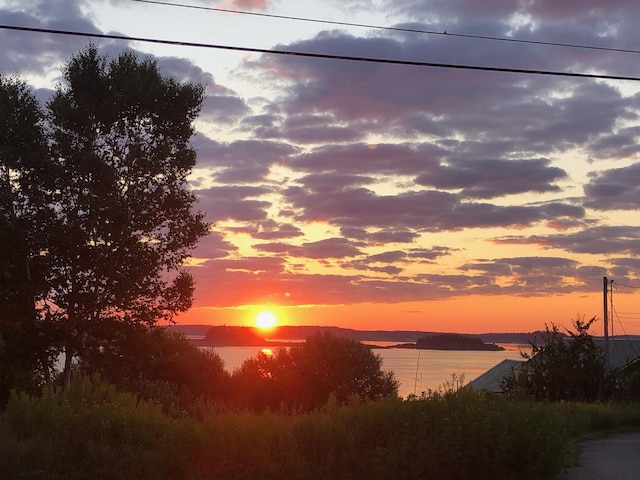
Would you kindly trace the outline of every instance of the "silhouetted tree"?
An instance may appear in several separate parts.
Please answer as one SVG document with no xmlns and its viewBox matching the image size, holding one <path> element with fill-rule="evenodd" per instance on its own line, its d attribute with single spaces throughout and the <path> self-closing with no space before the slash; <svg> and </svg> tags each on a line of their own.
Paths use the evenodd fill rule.
<svg viewBox="0 0 640 480">
<path fill-rule="evenodd" d="M 284 347 L 273 352 L 266 353 L 262 351 L 255 356 L 244 361 L 241 366 L 232 373 L 231 380 L 231 394 L 233 403 L 242 408 L 255 412 L 260 412 L 266 410 L 277 411 L 293 403 L 293 399 L 282 390 L 282 378 L 273 379 L 273 371 L 277 369 L 282 376 L 282 367 L 279 363 L 279 356 L 286 355 Z"/>
<path fill-rule="evenodd" d="M 170 392 L 172 401 L 181 403 L 178 407 L 185 408 L 193 401 L 200 398 L 210 401 L 227 401 L 230 376 L 225 369 L 223 360 L 214 351 L 201 349 L 189 342 L 183 335 L 169 332 L 163 327 L 146 327 L 139 325 L 114 322 L 111 328 L 111 341 L 103 348 L 93 353 L 87 360 L 85 367 L 87 374 L 99 373 L 101 377 L 123 389 L 137 393 L 147 399 L 162 400 L 154 397 L 158 392 L 164 393 L 163 384 Z"/>
<path fill-rule="evenodd" d="M 526 361 L 522 367 L 505 380 L 504 391 L 508 396 L 532 398 L 543 401 L 593 401 L 605 398 L 610 393 L 611 379 L 606 370 L 603 349 L 595 344 L 593 337 L 587 332 L 596 319 L 594 316 L 591 320 L 578 319 L 574 321 L 575 332 L 561 333 L 557 326 L 547 327 L 541 345 L 532 342 L 531 354 L 524 354 Z"/>
<path fill-rule="evenodd" d="M 284 406 L 290 409 L 309 411 L 325 406 L 332 395 L 339 404 L 347 404 L 352 396 L 362 400 L 374 400 L 384 397 L 397 395 L 398 383 L 391 371 L 382 371 L 382 359 L 367 346 L 356 341 L 325 332 L 313 335 L 301 344 L 279 349 L 272 355 L 260 354 L 257 358 L 248 360 L 233 375 L 234 392 L 239 403 L 254 410 L 269 408 L 276 409 Z"/>
<path fill-rule="evenodd" d="M 49 191 L 51 184 L 51 165 L 47 156 L 46 139 L 43 129 L 43 116 L 39 105 L 31 89 L 22 81 L 0 75 L 0 405 L 5 404 L 10 387 L 31 390 L 39 387 L 39 379 L 35 372 L 48 365 L 49 356 L 45 354 L 40 321 L 42 300 L 47 288 L 45 281 L 47 237 L 51 210 Z"/>
<path fill-rule="evenodd" d="M 72 356 L 85 360 L 92 351 L 101 350 L 110 340 L 113 322 L 152 325 L 190 307 L 193 288 L 192 278 L 181 266 L 189 251 L 209 229 L 201 214 L 193 212 L 195 197 L 188 187 L 187 178 L 195 164 L 196 154 L 189 141 L 193 133 L 192 123 L 200 110 L 203 92 L 202 85 L 177 82 L 160 74 L 155 61 L 149 58 L 141 60 L 132 52 L 125 52 L 111 61 L 99 55 L 95 46 L 90 46 L 69 61 L 63 71 L 64 81 L 48 104 L 51 154 L 57 165 L 54 203 L 57 225 L 49 246 L 52 264 L 48 277 L 50 293 L 47 299 L 52 317 L 64 332 L 65 384 L 70 380 Z"/>
</svg>

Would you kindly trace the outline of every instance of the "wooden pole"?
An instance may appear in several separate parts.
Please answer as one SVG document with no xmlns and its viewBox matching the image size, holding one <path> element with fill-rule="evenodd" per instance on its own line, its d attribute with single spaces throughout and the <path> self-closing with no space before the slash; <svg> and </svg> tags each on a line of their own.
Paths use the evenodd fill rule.
<svg viewBox="0 0 640 480">
<path fill-rule="evenodd" d="M 609 336 L 608 331 L 608 300 L 607 296 L 608 290 L 608 279 L 605 275 L 603 278 L 603 309 L 604 331 L 604 345 L 605 367 L 608 370 L 610 367 Z"/>
</svg>

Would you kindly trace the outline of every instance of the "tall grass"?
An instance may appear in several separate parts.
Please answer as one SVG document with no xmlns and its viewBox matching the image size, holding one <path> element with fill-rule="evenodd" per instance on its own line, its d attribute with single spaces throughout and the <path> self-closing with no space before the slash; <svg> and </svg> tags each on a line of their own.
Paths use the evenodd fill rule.
<svg viewBox="0 0 640 480">
<path fill-rule="evenodd" d="M 363 479 L 367 480 L 437 478 L 457 480 L 482 478 L 503 479 L 549 478 L 567 462 L 572 439 L 597 430 L 631 424 L 640 425 L 639 406 L 562 404 L 550 405 L 510 401 L 495 396 L 466 391 L 410 400 L 390 399 L 341 407 L 329 405 L 322 411 L 297 415 L 270 413 L 258 415 L 229 411 L 221 413 L 218 406 L 199 420 L 186 416 L 166 415 L 161 407 L 121 392 L 98 380 L 85 379 L 52 399 L 14 395 L 7 410 L 0 417 L 0 478 L 25 479 L 257 479 Z"/>
</svg>

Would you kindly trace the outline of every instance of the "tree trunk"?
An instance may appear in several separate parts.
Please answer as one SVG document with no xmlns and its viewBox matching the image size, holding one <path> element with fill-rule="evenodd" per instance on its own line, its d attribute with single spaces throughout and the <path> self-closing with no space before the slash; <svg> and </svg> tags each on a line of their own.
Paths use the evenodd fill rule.
<svg viewBox="0 0 640 480">
<path fill-rule="evenodd" d="M 50 371 L 49 366 L 48 358 L 43 354 L 40 360 L 42 366 L 44 379 L 45 379 L 45 386 L 50 398 L 53 398 L 55 395 L 55 393 Z"/>
<path fill-rule="evenodd" d="M 73 353 L 73 348 L 68 344 L 65 348 L 65 360 L 63 374 L 63 388 L 66 389 L 70 386 L 71 380 L 71 376 L 72 372 L 71 372 Z"/>
</svg>

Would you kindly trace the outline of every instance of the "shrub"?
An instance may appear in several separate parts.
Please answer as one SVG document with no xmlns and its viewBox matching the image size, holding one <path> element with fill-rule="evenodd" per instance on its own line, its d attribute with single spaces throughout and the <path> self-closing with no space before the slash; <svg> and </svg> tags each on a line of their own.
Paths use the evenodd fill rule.
<svg viewBox="0 0 640 480">
<path fill-rule="evenodd" d="M 181 335 L 168 332 L 162 328 L 144 328 L 126 325 L 119 327 L 119 332 L 107 346 L 92 353 L 85 363 L 85 373 L 92 374 L 99 373 L 106 379 L 124 389 L 139 394 L 144 398 L 160 402 L 168 409 L 184 410 L 198 398 L 202 398 L 212 402 L 223 402 L 227 400 L 229 392 L 229 376 L 220 357 L 213 351 L 200 349 Z"/>
<path fill-rule="evenodd" d="M 407 401 L 394 397 L 298 415 L 267 413 L 259 414 L 218 412 L 198 421 L 184 416 L 172 417 L 134 395 L 121 392 L 98 377 L 75 380 L 66 392 L 58 392 L 54 398 L 37 398 L 15 393 L 8 408 L 0 417 L 0 478 L 53 480 L 135 478 L 139 480 L 251 479 L 348 480 L 374 480 L 430 478 L 465 480 L 480 478 L 526 479 L 551 478 L 567 461 L 572 437 L 596 430 L 624 425 L 640 425 L 640 410 L 637 404 L 618 405 L 565 403 L 552 404 L 512 401 L 497 396 L 466 390 Z"/>
<path fill-rule="evenodd" d="M 506 394 L 514 398 L 530 398 L 541 401 L 593 401 L 605 399 L 610 395 L 612 388 L 612 381 L 606 370 L 603 350 L 597 346 L 588 331 L 596 317 L 588 321 L 578 319 L 574 321 L 575 332 L 568 332 L 568 336 L 560 332 L 557 326 L 547 327 L 543 339 L 543 345 L 532 344 L 532 352 L 524 355 L 527 360 L 522 367 L 505 380 L 503 387 Z"/>
<path fill-rule="evenodd" d="M 311 336 L 302 344 L 279 349 L 272 355 L 259 354 L 256 358 L 250 359 L 234 372 L 232 380 L 234 396 L 234 400 L 237 404 L 254 411 L 269 409 L 273 411 L 282 408 L 289 410 L 311 411 L 325 406 L 331 396 L 338 405 L 348 404 L 354 397 L 362 401 L 379 399 L 384 397 L 397 395 L 398 383 L 392 372 L 382 370 L 382 359 L 368 347 L 356 341 L 325 332 Z"/>
</svg>

